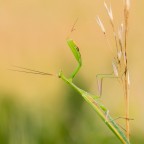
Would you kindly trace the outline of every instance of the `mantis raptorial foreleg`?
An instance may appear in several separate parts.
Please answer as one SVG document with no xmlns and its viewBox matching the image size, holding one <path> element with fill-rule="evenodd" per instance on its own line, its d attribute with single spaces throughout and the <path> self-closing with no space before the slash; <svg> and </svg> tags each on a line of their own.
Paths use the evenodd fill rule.
<svg viewBox="0 0 144 144">
<path fill-rule="evenodd" d="M 70 48 L 72 52 L 75 57 L 76 61 L 77 59 L 78 64 L 77 68 L 76 68 L 72 74 L 71 73 L 70 79 L 73 79 L 78 72 L 82 65 L 81 55 L 79 51 L 79 48 L 77 46 L 74 42 L 74 41 L 70 39 L 71 40 L 67 40 L 68 45 Z"/>
</svg>

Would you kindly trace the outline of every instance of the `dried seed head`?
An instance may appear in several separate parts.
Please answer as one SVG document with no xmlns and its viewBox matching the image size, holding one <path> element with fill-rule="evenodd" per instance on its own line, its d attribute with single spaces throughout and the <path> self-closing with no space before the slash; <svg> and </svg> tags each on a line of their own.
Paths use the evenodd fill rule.
<svg viewBox="0 0 144 144">
<path fill-rule="evenodd" d="M 130 80 L 129 71 L 127 71 L 127 78 L 128 86 L 130 86 Z"/>
<path fill-rule="evenodd" d="M 123 28 L 124 30 L 123 25 L 123 23 L 122 23 L 118 30 L 118 37 L 121 42 L 122 42 L 123 32 Z"/>
<path fill-rule="evenodd" d="M 121 29 L 122 34 L 124 30 L 124 26 L 122 22 L 120 27 Z"/>
<path fill-rule="evenodd" d="M 130 8 L 130 0 L 125 0 L 125 7 L 128 12 Z"/>
<path fill-rule="evenodd" d="M 126 65 L 126 52 L 124 50 L 123 55 L 124 61 L 125 67 Z"/>
<path fill-rule="evenodd" d="M 97 16 L 96 20 L 101 29 L 104 34 L 106 33 L 104 26 L 102 22 L 98 16 Z"/>
<path fill-rule="evenodd" d="M 112 62 L 112 65 L 114 73 L 115 76 L 118 77 L 118 71 L 116 66 L 114 62 Z"/>
<path fill-rule="evenodd" d="M 117 56 L 118 54 L 118 59 L 121 60 L 122 52 L 123 51 L 118 51 Z"/>
<path fill-rule="evenodd" d="M 118 29 L 118 37 L 120 42 L 122 42 L 122 34 L 120 29 Z"/>
<path fill-rule="evenodd" d="M 104 1 L 104 5 L 109 16 L 111 22 L 113 23 L 113 15 L 111 5 L 110 5 L 109 9 L 106 3 Z"/>
</svg>

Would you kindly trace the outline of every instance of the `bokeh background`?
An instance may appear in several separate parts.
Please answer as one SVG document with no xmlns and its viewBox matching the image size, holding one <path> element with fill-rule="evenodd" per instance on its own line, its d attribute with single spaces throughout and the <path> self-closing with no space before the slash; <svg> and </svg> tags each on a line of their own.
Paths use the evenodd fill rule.
<svg viewBox="0 0 144 144">
<path fill-rule="evenodd" d="M 47 72 L 58 73 L 61 68 L 67 77 L 69 76 L 77 64 L 73 56 L 66 43 L 67 37 L 70 37 L 76 41 L 80 49 L 83 61 L 83 66 L 74 81 L 78 85 L 82 88 L 92 93 L 97 93 L 96 73 L 110 73 L 112 70 L 111 63 L 112 57 L 104 38 L 96 22 L 96 16 L 99 15 L 103 21 L 107 31 L 110 44 L 114 47 L 114 42 L 108 17 L 104 7 L 102 0 L 91 0 L 87 1 L 79 0 L 63 0 L 59 1 L 55 0 L 0 0 L 0 143 L 3 144 L 88 144 L 116 144 L 120 143 L 111 131 L 101 121 L 97 115 L 87 103 L 83 100 L 79 94 L 60 80 L 54 77 L 42 76 L 28 74 L 9 71 L 12 65 L 16 65 Z M 144 47 L 143 41 L 144 35 L 144 8 L 144 1 L 132 1 L 129 24 L 128 53 L 129 67 L 131 83 L 130 94 L 130 116 L 135 120 L 130 122 L 131 126 L 131 142 L 134 144 L 144 144 L 144 115 L 143 108 L 144 98 L 143 94 L 144 84 L 144 67 L 143 63 Z M 106 79 L 103 84 L 102 102 L 110 109 L 110 113 L 113 117 L 124 116 L 124 100 L 123 91 L 117 80 L 111 79 Z M 111 0 L 116 28 L 119 26 L 123 19 L 123 0 Z M 74 33 L 70 34 L 71 27 L 77 18 L 78 18 Z M 118 120 L 119 124 L 124 124 L 124 120 Z"/>
</svg>

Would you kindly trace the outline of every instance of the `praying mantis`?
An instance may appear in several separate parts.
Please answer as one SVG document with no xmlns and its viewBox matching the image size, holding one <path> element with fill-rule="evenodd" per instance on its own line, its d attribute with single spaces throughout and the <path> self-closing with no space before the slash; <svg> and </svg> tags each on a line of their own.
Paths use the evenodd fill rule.
<svg viewBox="0 0 144 144">
<path fill-rule="evenodd" d="M 114 121 L 116 120 L 114 119 L 110 116 L 109 111 L 101 102 L 100 100 L 100 96 L 94 95 L 90 93 L 89 93 L 75 85 L 73 82 L 73 78 L 74 79 L 76 75 L 79 71 L 82 65 L 82 60 L 80 51 L 78 47 L 75 42 L 71 39 L 69 39 L 68 38 L 67 43 L 73 54 L 78 64 L 78 65 L 75 70 L 74 70 L 69 78 L 65 77 L 64 73 L 60 70 L 60 71 L 57 76 L 52 74 L 39 71 L 26 68 L 15 66 L 13 66 L 17 69 L 11 69 L 14 71 L 29 73 L 42 75 L 51 76 L 55 76 L 62 80 L 66 83 L 81 95 L 84 99 L 95 111 L 102 120 L 110 129 L 118 138 L 123 144 L 130 144 L 129 140 L 128 140 L 118 124 Z M 102 79 L 108 75 L 101 75 L 97 75 L 97 78 Z M 110 76 L 112 76 L 113 75 L 109 75 Z"/>
</svg>

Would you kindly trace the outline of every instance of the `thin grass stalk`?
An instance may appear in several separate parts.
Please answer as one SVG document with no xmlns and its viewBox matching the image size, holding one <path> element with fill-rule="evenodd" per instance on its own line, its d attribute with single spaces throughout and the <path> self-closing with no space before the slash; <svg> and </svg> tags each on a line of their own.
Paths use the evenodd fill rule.
<svg viewBox="0 0 144 144">
<path fill-rule="evenodd" d="M 130 0 L 125 0 L 124 12 L 125 28 L 125 38 L 124 51 L 125 69 L 124 78 L 125 94 L 125 103 L 126 107 L 125 105 L 126 109 L 126 136 L 129 141 L 130 134 L 130 130 L 129 117 L 129 94 L 128 83 L 127 79 L 128 81 L 128 68 L 127 53 L 127 42 L 128 26 L 129 10 L 130 4 Z"/>
</svg>

